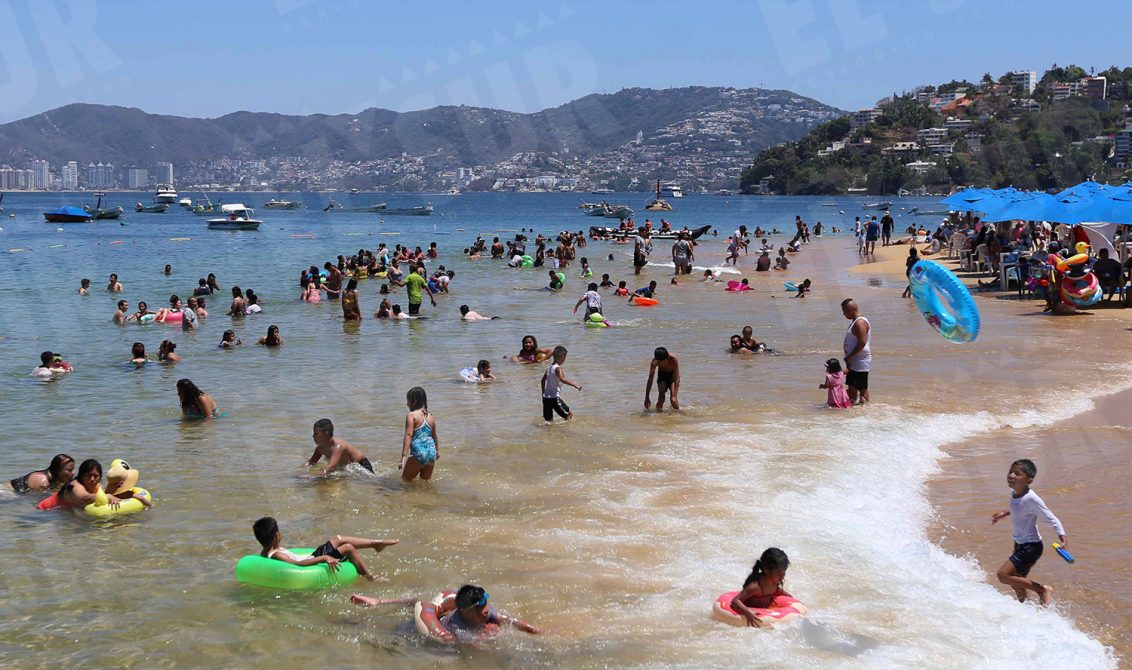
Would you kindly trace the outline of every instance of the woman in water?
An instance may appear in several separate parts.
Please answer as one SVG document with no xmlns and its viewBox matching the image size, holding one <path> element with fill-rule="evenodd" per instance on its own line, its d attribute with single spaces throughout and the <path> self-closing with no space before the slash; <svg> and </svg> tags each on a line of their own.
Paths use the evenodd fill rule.
<svg viewBox="0 0 1132 670">
<path fill-rule="evenodd" d="M 731 609 L 745 617 L 750 626 L 761 627 L 761 623 L 752 609 L 763 609 L 771 607 L 775 599 L 780 596 L 792 597 L 781 588 L 789 563 L 788 557 L 781 549 L 771 547 L 767 549 L 755 563 L 751 573 L 745 580 L 742 591 L 731 601 Z"/>
<path fill-rule="evenodd" d="M 48 468 L 43 470 L 32 471 L 20 477 L 10 480 L 9 485 L 15 493 L 21 493 L 45 491 L 60 486 L 72 477 L 75 466 L 75 460 L 67 454 L 57 454 L 52 460 Z"/>
<path fill-rule="evenodd" d="M 207 277 L 207 284 L 210 289 L 212 293 L 218 293 L 221 289 L 220 285 L 218 284 L 217 279 L 214 273 L 209 273 Z"/>
<path fill-rule="evenodd" d="M 279 346 L 285 343 L 280 334 L 280 330 L 278 326 L 273 324 L 269 327 L 266 335 L 258 340 L 257 344 L 272 347 Z"/>
<path fill-rule="evenodd" d="M 413 387 L 407 392 L 406 399 L 409 411 L 406 416 L 402 452 L 399 467 L 403 481 L 411 481 L 419 475 L 423 481 L 431 479 L 435 463 L 439 458 L 438 442 L 434 418 L 428 410 L 426 393 L 423 388 Z"/>
<path fill-rule="evenodd" d="M 216 417 L 219 413 L 218 407 L 212 397 L 202 391 L 189 379 L 183 378 L 178 381 L 176 386 L 183 416 L 187 418 L 208 419 Z"/>
<path fill-rule="evenodd" d="M 155 321 L 160 322 L 164 322 L 170 319 L 171 315 L 176 314 L 181 314 L 182 310 L 182 302 L 176 294 L 172 294 L 169 299 L 169 307 L 165 307 L 161 308 L 156 312 Z"/>
<path fill-rule="evenodd" d="M 100 463 L 93 459 L 87 459 L 79 467 L 77 476 L 67 481 L 55 495 L 42 502 L 40 509 L 65 508 L 80 508 L 96 502 L 102 477 L 102 469 Z M 120 500 L 112 495 L 106 495 L 107 503 L 113 508 L 118 507 Z M 51 499 L 55 501 L 44 506 Z"/>
<path fill-rule="evenodd" d="M 147 357 L 144 344 L 140 342 L 135 342 L 132 346 L 131 354 L 132 358 L 131 363 L 138 365 L 143 365 L 148 362 L 148 357 Z"/>
<path fill-rule="evenodd" d="M 528 335 L 523 338 L 520 352 L 511 358 L 512 362 L 526 364 L 542 362 L 551 356 L 551 349 L 539 349 L 536 338 L 532 335 Z"/>
<path fill-rule="evenodd" d="M 316 281 L 312 279 L 307 285 L 300 297 L 301 300 L 311 303 L 317 303 L 321 301 L 321 293 Z"/>
<path fill-rule="evenodd" d="M 137 305 L 139 310 L 129 317 L 130 319 L 136 321 L 141 322 L 144 316 L 153 314 L 155 313 L 149 310 L 146 301 L 139 301 Z"/>
<path fill-rule="evenodd" d="M 175 353 L 176 344 L 170 340 L 166 339 L 161 342 L 158 352 L 158 361 L 164 363 L 175 363 L 181 360 L 181 357 Z"/>
</svg>

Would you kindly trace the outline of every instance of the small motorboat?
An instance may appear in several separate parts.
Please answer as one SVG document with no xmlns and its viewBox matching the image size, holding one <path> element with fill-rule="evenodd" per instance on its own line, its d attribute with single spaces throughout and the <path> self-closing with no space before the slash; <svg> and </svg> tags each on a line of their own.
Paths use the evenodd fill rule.
<svg viewBox="0 0 1132 670">
<path fill-rule="evenodd" d="M 652 211 L 672 211 L 672 206 L 661 198 L 661 183 L 659 179 L 656 182 L 656 197 L 644 207 L 645 210 Z"/>
<path fill-rule="evenodd" d="M 84 204 L 83 209 L 89 214 L 91 218 L 96 220 L 111 219 L 118 219 L 125 210 L 120 206 L 105 208 L 102 207 L 102 198 L 104 194 L 96 194 L 98 198 L 97 203 L 93 208 Z"/>
<path fill-rule="evenodd" d="M 879 201 L 881 202 L 866 203 L 863 205 L 864 209 L 879 210 L 886 210 L 891 208 L 892 204 L 890 201 Z"/>
<path fill-rule="evenodd" d="M 181 198 L 177 204 L 182 207 L 186 209 L 191 209 L 193 206 L 192 200 L 189 198 Z"/>
<path fill-rule="evenodd" d="M 598 188 L 591 191 L 592 194 L 602 195 L 606 195 L 613 194 L 615 190 L 608 188 Z"/>
<path fill-rule="evenodd" d="M 323 210 L 324 212 L 343 213 L 381 213 L 386 211 L 386 203 L 380 203 L 375 205 L 359 207 L 347 207 L 330 198 L 327 206 Z"/>
<path fill-rule="evenodd" d="M 87 222 L 91 221 L 92 217 L 84 208 L 71 206 L 61 206 L 59 208 L 43 213 L 44 217 L 47 222 L 58 223 L 74 223 Z"/>
<path fill-rule="evenodd" d="M 165 203 L 161 203 L 150 205 L 144 205 L 138 201 L 135 206 L 135 211 L 139 213 L 164 213 L 169 208 L 169 204 Z"/>
<path fill-rule="evenodd" d="M 302 206 L 302 201 L 277 200 L 273 198 L 262 205 L 266 209 L 276 209 L 289 210 L 296 209 Z"/>
<path fill-rule="evenodd" d="M 221 206 L 221 211 L 228 216 L 221 218 L 209 219 L 207 223 L 209 229 L 220 230 L 256 230 L 263 222 L 254 218 L 254 210 L 248 208 L 241 204 L 226 204 Z"/>
<path fill-rule="evenodd" d="M 584 203 L 580 206 L 586 215 L 610 218 L 626 219 L 631 218 L 633 214 L 633 210 L 629 207 L 625 205 L 611 205 L 603 202 L 601 203 Z"/>
</svg>

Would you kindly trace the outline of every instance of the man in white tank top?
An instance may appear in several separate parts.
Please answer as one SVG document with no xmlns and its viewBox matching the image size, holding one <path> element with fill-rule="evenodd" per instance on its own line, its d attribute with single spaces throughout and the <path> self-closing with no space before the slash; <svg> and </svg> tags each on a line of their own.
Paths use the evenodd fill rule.
<svg viewBox="0 0 1132 670">
<path fill-rule="evenodd" d="M 868 375 L 871 365 L 871 325 L 865 317 L 860 316 L 858 307 L 854 300 L 847 298 L 841 304 L 843 315 L 851 322 L 846 332 L 843 344 L 844 358 L 847 367 L 846 385 L 849 398 L 855 404 L 869 402 Z"/>
</svg>

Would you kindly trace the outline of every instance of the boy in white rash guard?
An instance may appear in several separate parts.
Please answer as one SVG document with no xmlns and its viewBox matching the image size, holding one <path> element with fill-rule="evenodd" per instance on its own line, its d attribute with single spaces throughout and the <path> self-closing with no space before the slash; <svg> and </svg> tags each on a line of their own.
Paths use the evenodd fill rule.
<svg viewBox="0 0 1132 670">
<path fill-rule="evenodd" d="M 992 524 L 1006 517 L 1011 516 L 1014 545 L 1013 553 L 997 572 L 998 581 L 1013 588 L 1019 600 L 1025 602 L 1027 589 L 1038 594 L 1042 605 L 1047 607 L 1052 597 L 1052 587 L 1038 583 L 1027 576 L 1042 554 L 1044 545 L 1037 528 L 1037 520 L 1039 516 L 1048 522 L 1056 533 L 1062 546 L 1067 546 L 1067 539 L 1061 523 L 1030 486 L 1037 473 L 1035 464 L 1030 459 L 1019 459 L 1012 464 L 1008 473 L 1007 482 L 1012 491 L 1008 510 L 992 515 Z"/>
</svg>

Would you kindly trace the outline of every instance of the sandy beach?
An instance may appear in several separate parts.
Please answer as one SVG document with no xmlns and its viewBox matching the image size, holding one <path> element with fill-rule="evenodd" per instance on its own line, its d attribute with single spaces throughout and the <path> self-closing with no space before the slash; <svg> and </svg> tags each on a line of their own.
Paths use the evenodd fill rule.
<svg viewBox="0 0 1132 670">
<path fill-rule="evenodd" d="M 990 524 L 990 515 L 1006 507 L 1009 492 L 1004 479 L 1011 460 L 1030 457 L 1040 468 L 1034 487 L 1067 527 L 1074 564 L 1067 565 L 1048 547 L 1033 575 L 1055 587 L 1055 605 L 1126 659 L 1132 654 L 1132 623 L 1126 615 L 1132 608 L 1132 587 L 1113 576 L 1126 570 L 1123 553 L 1132 543 L 1132 518 L 1122 489 L 1132 472 L 1121 451 L 1132 439 L 1127 409 L 1132 401 L 1132 389 L 1124 389 L 1094 400 L 1093 409 L 1045 427 L 1018 430 L 1009 425 L 978 438 L 948 445 L 939 475 L 931 480 L 929 498 L 939 509 L 931 528 L 936 540 L 953 553 L 969 556 L 986 572 L 987 580 L 1005 593 L 1010 590 L 998 584 L 993 574 L 1010 553 L 1010 526 Z M 977 279 L 987 280 L 987 276 L 959 271 L 958 262 L 945 256 L 927 257 L 945 264 L 971 289 L 982 309 L 1008 310 L 1020 319 L 1040 313 L 1041 300 L 1018 300 L 1016 289 L 1007 292 L 978 290 Z M 1107 348 L 1115 353 L 1126 349 L 1132 309 L 1104 305 L 1069 318 L 1041 314 L 1041 318 L 1087 320 L 1089 329 L 1109 332 Z M 904 274 L 908 245 L 877 246 L 875 254 L 865 257 L 849 271 L 897 279 Z M 1048 543 L 1056 540 L 1049 528 L 1040 529 Z"/>
</svg>

